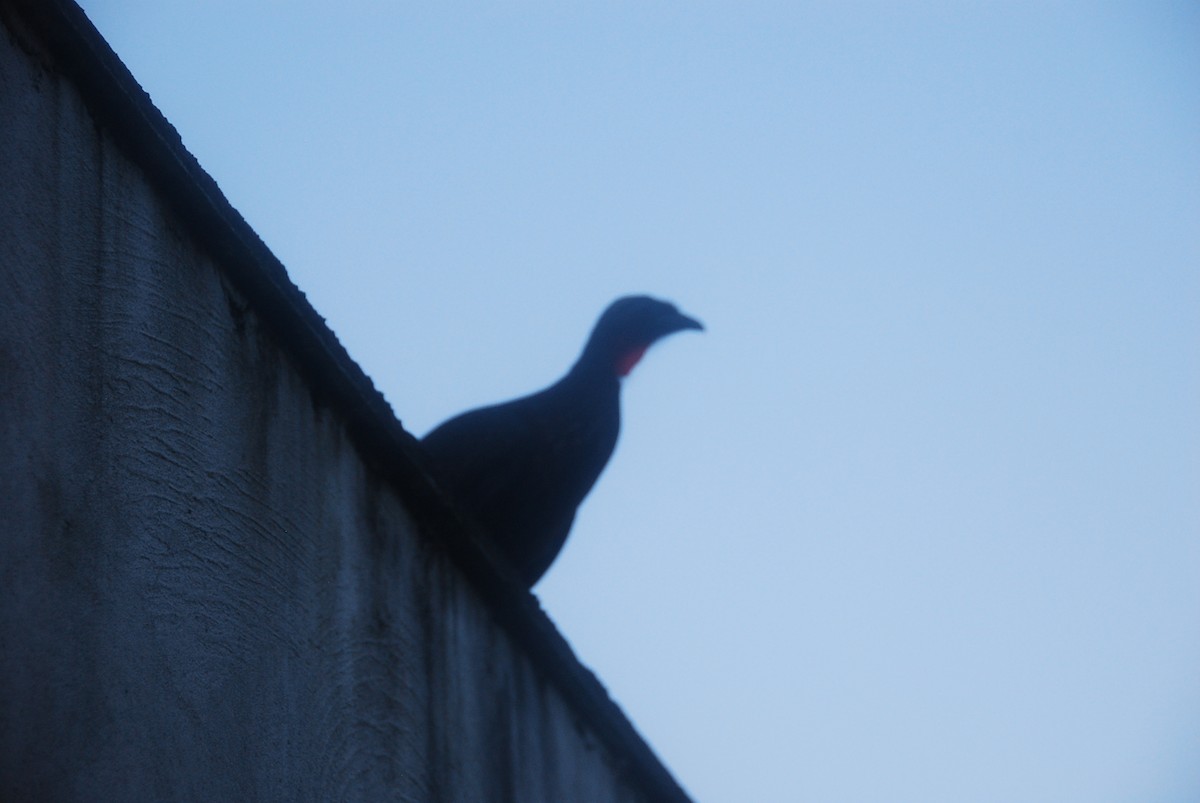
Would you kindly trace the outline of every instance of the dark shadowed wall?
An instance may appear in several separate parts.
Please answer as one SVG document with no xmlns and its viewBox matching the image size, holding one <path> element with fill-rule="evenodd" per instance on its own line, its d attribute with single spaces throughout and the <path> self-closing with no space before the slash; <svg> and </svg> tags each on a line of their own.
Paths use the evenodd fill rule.
<svg viewBox="0 0 1200 803">
<path fill-rule="evenodd" d="M 199 800 L 628 801 L 684 797 L 669 783 L 655 787 L 628 767 L 638 763 L 605 738 L 493 613 L 487 600 L 414 514 L 403 486 L 366 459 L 343 406 L 314 376 L 306 353 L 230 277 L 224 254 L 162 189 L 163 166 L 114 134 L 100 106 L 112 107 L 110 82 L 81 88 L 80 67 L 63 68 L 64 41 L 89 32 L 65 3 L 67 17 L 27 12 L 34 4 L 1 1 L 0 50 L 0 800 Z"/>
</svg>

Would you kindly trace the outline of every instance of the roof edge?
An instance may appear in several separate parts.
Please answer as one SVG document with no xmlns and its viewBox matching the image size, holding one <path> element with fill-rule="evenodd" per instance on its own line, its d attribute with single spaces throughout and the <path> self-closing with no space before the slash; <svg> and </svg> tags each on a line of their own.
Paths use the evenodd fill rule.
<svg viewBox="0 0 1200 803">
<path fill-rule="evenodd" d="M 280 334 L 280 347 L 291 353 L 318 393 L 345 418 L 350 433 L 365 460 L 399 490 L 424 536 L 445 549 L 484 599 L 495 617 L 610 749 L 617 766 L 657 800 L 686 802 L 691 800 L 594 675 L 581 662 L 535 598 L 493 554 L 436 487 L 424 465 L 417 439 L 405 430 L 385 399 L 287 274 L 285 267 L 222 193 L 217 184 L 184 146 L 180 137 L 74 0 L 0 0 L 43 43 L 55 64 L 77 86 L 88 110 L 178 212 L 181 219 L 271 329 Z"/>
</svg>

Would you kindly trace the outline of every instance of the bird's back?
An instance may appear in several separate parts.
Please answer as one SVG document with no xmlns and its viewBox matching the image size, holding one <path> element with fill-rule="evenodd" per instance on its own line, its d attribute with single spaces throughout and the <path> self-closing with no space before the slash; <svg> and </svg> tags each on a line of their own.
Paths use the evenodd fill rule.
<svg viewBox="0 0 1200 803">
<path fill-rule="evenodd" d="M 531 586 L 545 572 L 565 541 L 577 509 L 610 458 L 619 432 L 619 383 L 582 382 L 570 376 L 550 388 L 533 395 L 502 404 L 471 411 L 451 419 L 430 432 L 422 441 L 438 478 L 468 515 L 483 525 L 523 579 Z"/>
</svg>

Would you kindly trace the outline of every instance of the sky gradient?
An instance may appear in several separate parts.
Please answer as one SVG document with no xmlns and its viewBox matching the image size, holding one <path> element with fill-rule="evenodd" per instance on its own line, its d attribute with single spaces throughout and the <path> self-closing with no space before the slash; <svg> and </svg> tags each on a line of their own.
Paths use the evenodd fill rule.
<svg viewBox="0 0 1200 803">
<path fill-rule="evenodd" d="M 618 295 L 644 291 L 671 299 L 708 326 L 659 343 L 625 383 L 623 437 L 559 560 L 536 590 L 552 619 L 697 801 L 1191 803 L 1200 800 L 1200 8 L 1193 3 L 547 3 L 534 0 L 470 4 L 84 0 L 84 9 L 192 150 L 417 436 L 455 412 L 540 389 L 570 366 L 600 310 Z"/>
</svg>

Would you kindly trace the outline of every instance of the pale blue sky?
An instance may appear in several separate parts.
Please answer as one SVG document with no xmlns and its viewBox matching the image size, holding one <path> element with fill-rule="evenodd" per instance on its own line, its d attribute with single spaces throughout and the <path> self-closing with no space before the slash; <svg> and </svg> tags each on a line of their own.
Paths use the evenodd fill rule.
<svg viewBox="0 0 1200 803">
<path fill-rule="evenodd" d="M 685 786 L 701 801 L 1180 803 L 1200 802 L 1200 8 L 1193 3 L 940 2 L 918 3 L 445 3 L 84 0 L 85 11 L 416 435 L 458 410 L 539 389 L 565 371 L 604 304 L 629 291 L 665 295 L 709 326 L 660 344 L 627 381 L 623 438 L 559 561 L 537 590 L 549 614 Z"/>
</svg>

